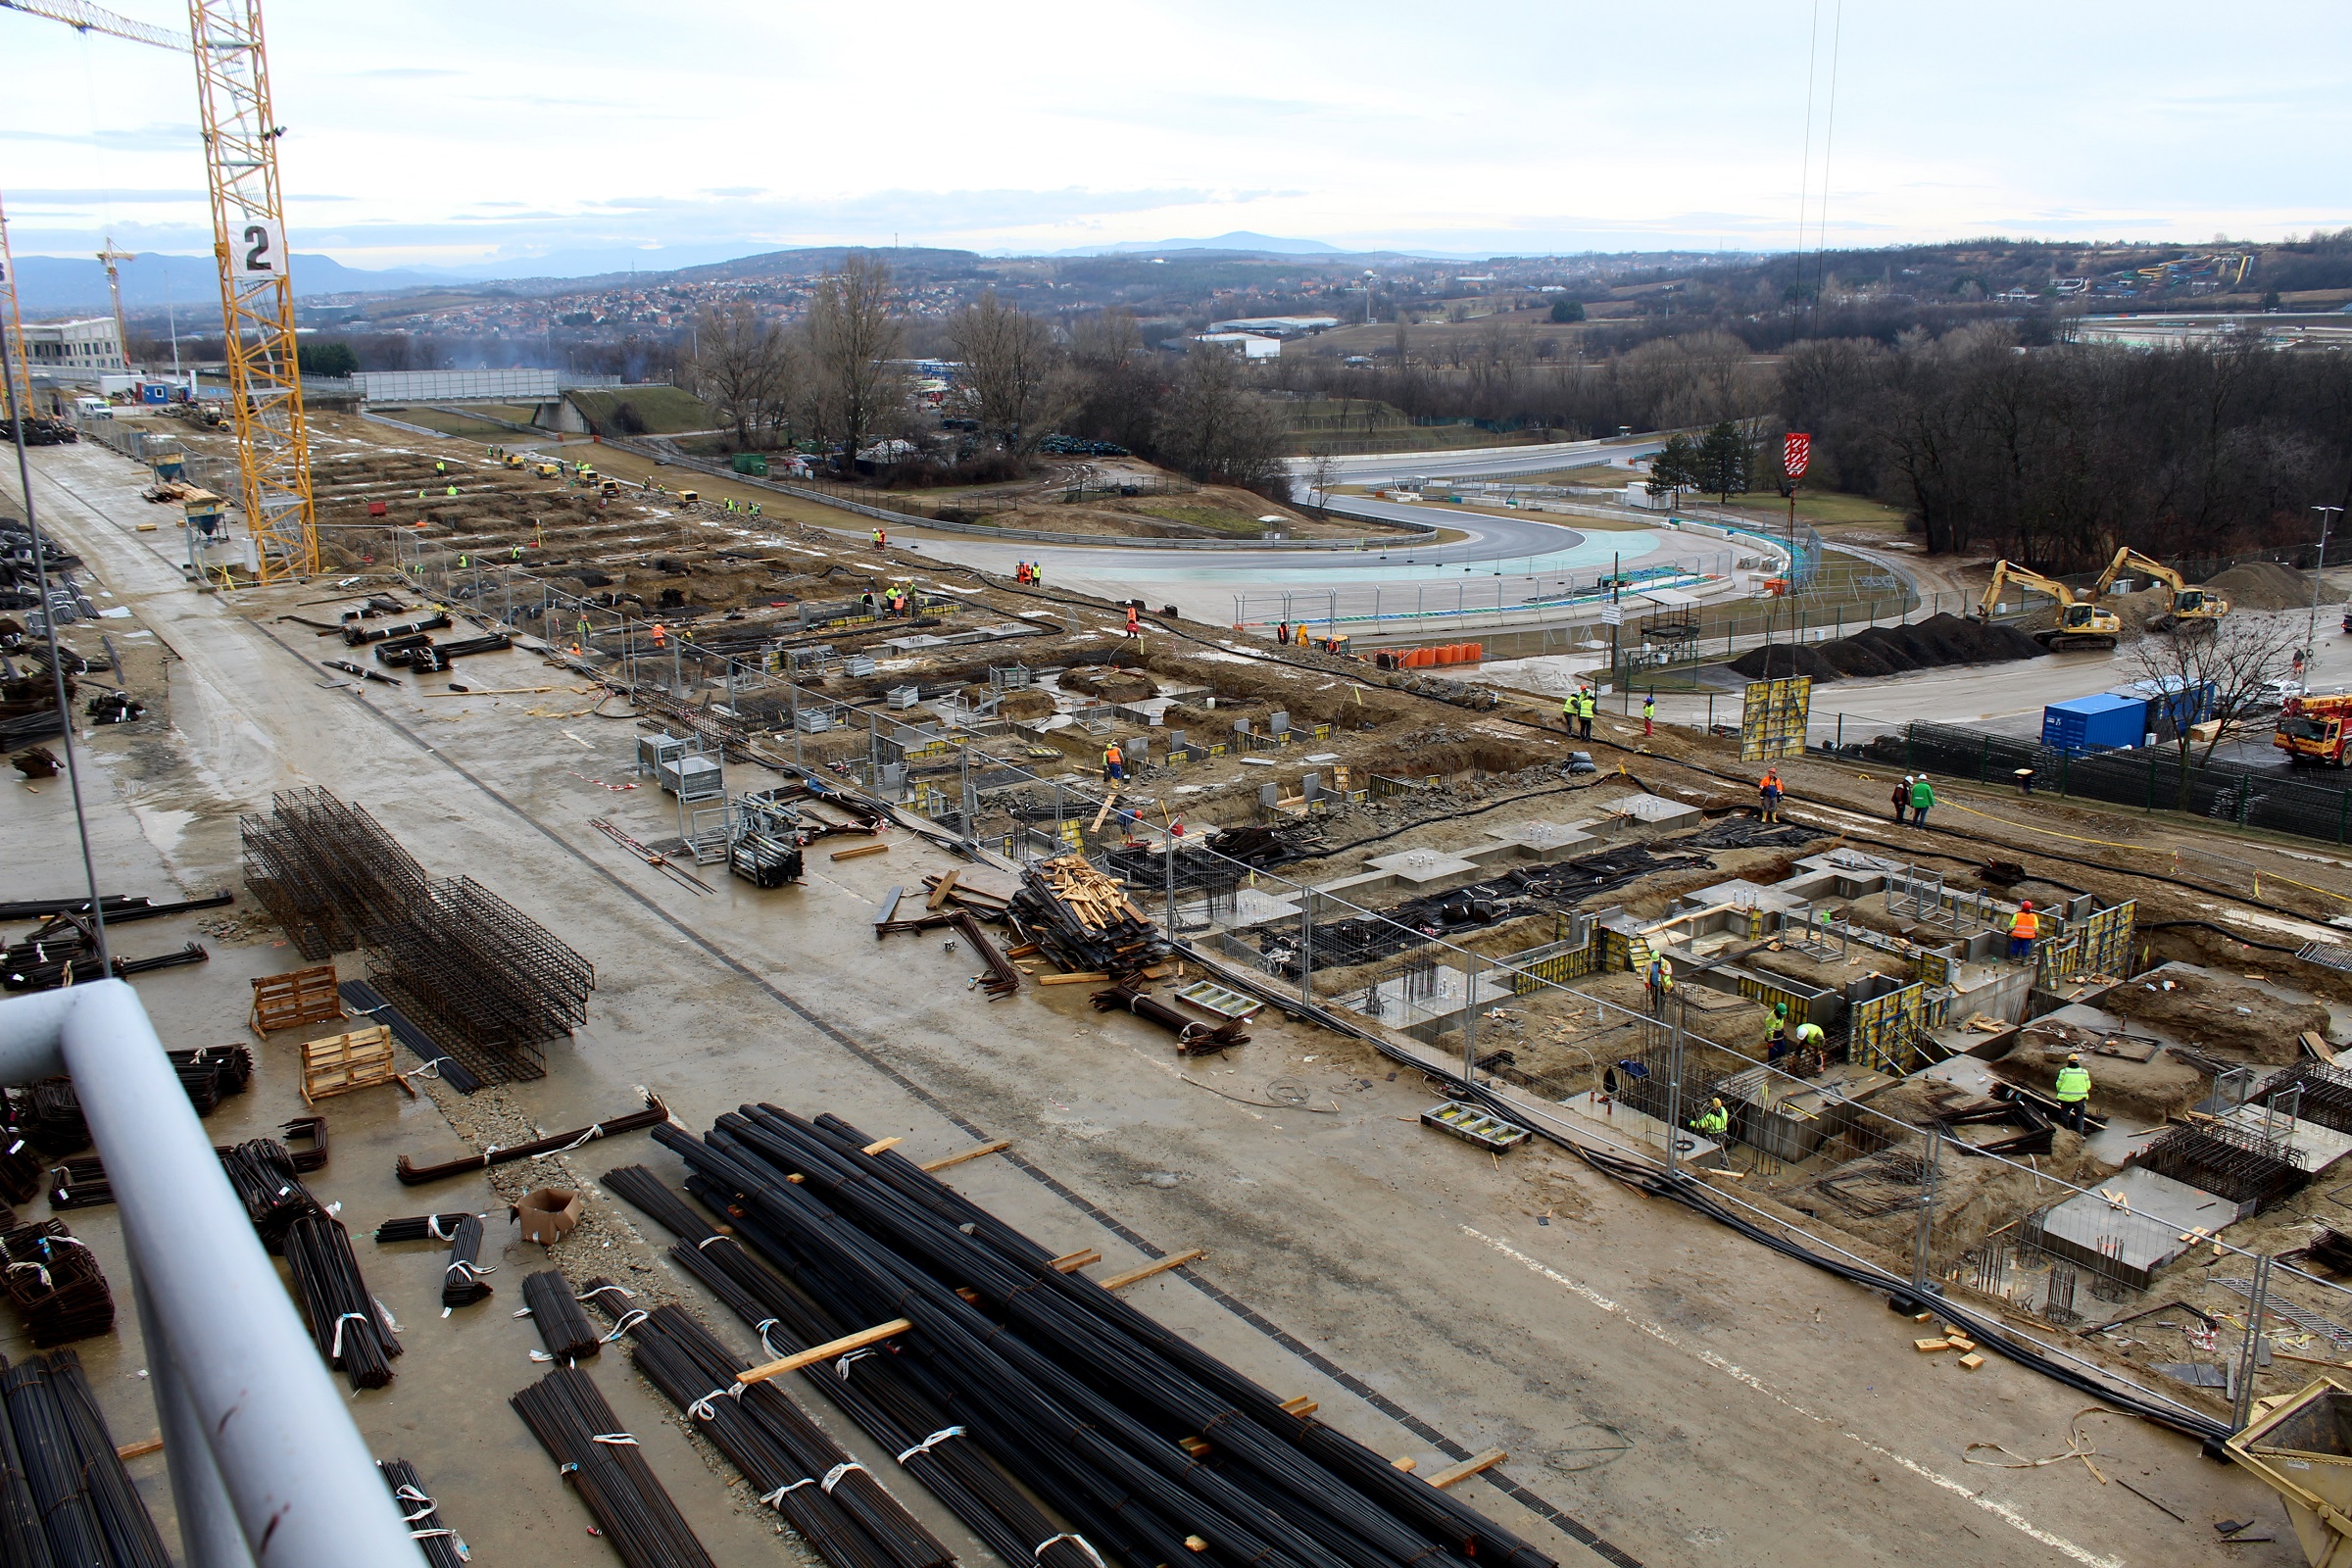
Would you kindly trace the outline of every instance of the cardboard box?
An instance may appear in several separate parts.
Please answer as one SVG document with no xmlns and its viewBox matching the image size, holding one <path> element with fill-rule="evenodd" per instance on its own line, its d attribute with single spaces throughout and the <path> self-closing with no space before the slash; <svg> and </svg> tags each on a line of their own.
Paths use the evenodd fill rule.
<svg viewBox="0 0 2352 1568">
<path fill-rule="evenodd" d="M 558 1189 L 539 1189 L 527 1194 L 510 1212 L 520 1223 L 522 1240 L 549 1246 L 561 1241 L 576 1227 L 582 1215 L 581 1200 L 576 1192 Z"/>
</svg>

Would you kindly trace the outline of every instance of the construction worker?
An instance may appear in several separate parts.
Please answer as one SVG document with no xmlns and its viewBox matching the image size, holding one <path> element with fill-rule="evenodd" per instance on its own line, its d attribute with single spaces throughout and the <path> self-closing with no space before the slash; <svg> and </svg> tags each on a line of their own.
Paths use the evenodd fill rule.
<svg viewBox="0 0 2352 1568">
<path fill-rule="evenodd" d="M 1124 781 L 1123 754 L 1115 739 L 1106 744 L 1103 754 L 1103 775 L 1105 782 Z"/>
<path fill-rule="evenodd" d="M 1654 734 L 1654 721 L 1656 707 L 1654 692 L 1645 697 L 1642 709 L 1643 734 L 1646 739 Z"/>
<path fill-rule="evenodd" d="M 1588 741 L 1592 738 L 1593 720 L 1596 710 L 1596 697 L 1590 686 L 1581 688 L 1578 699 L 1579 709 L 1580 738 Z"/>
<path fill-rule="evenodd" d="M 1789 1050 L 1788 1025 L 1789 1009 L 1787 1002 L 1775 1003 L 1766 1038 L 1766 1059 L 1768 1065 L 1777 1065 Z"/>
<path fill-rule="evenodd" d="M 2057 1074 L 2054 1095 L 2059 1110 L 2061 1123 L 2080 1134 L 2084 1132 L 2087 1101 L 2092 1089 L 2091 1075 L 2082 1065 L 2079 1054 L 2070 1054 L 2065 1066 Z"/>
<path fill-rule="evenodd" d="M 1563 733 L 1573 738 L 1576 733 L 1577 721 L 1580 709 L 1578 697 L 1573 692 L 1564 697 L 1562 708 L 1563 721 Z"/>
<path fill-rule="evenodd" d="M 1287 646 L 1289 642 L 1289 625 L 1287 621 L 1278 622 L 1277 634 L 1275 640 L 1278 646 Z"/>
<path fill-rule="evenodd" d="M 1645 975 L 1645 983 L 1648 990 L 1651 1012 L 1658 1017 L 1663 1015 L 1674 985 L 1674 977 L 1669 959 L 1662 953 L 1653 956 Z"/>
<path fill-rule="evenodd" d="M 1798 1025 L 1794 1033 L 1797 1057 L 1793 1070 L 1801 1076 L 1817 1073 L 1827 1066 L 1827 1033 L 1820 1025 L 1808 1021 Z"/>
<path fill-rule="evenodd" d="M 1721 1142 L 1728 1133 L 1730 1119 L 1723 1101 L 1718 1097 L 1712 1099 L 1706 1108 L 1690 1122 L 1690 1128 L 1711 1141 Z"/>
<path fill-rule="evenodd" d="M 1759 782 L 1760 809 L 1761 819 L 1768 823 L 1777 822 L 1779 810 L 1784 793 L 1783 785 L 1775 767 L 1769 766 Z"/>
<path fill-rule="evenodd" d="M 887 549 L 887 538 L 886 531 L 878 525 L 872 532 L 873 545 L 878 549 Z"/>
<path fill-rule="evenodd" d="M 1033 562 L 1030 566 L 1030 582 L 1032 586 L 1042 584 L 1042 564 Z"/>
<path fill-rule="evenodd" d="M 437 460 L 435 464 L 435 473 L 438 475 L 446 475 L 448 469 L 446 462 Z"/>
<path fill-rule="evenodd" d="M 1138 611 L 1131 603 L 1126 609 L 1126 620 L 1125 631 L 1128 638 L 1140 640 L 1141 636 Z"/>
<path fill-rule="evenodd" d="M 446 495 L 453 498 L 459 495 L 459 487 L 453 483 L 446 487 Z"/>
<path fill-rule="evenodd" d="M 870 589 L 861 594 L 860 603 L 863 613 L 868 619 L 873 618 L 875 610 L 875 602 L 873 593 Z"/>
<path fill-rule="evenodd" d="M 666 641 L 666 631 L 663 624 L 658 621 L 652 624 L 650 632 L 651 638 L 657 650 L 664 648 Z"/>
<path fill-rule="evenodd" d="M 1913 781 L 1910 792 L 1910 801 L 1916 825 L 1923 828 L 1927 825 L 1928 810 L 1935 803 L 1935 795 L 1931 783 L 1925 775 L 1920 775 Z"/>
<path fill-rule="evenodd" d="M 2038 918 L 2031 901 L 2022 901 L 2009 926 L 2008 957 L 2013 961 L 2031 958 L 2038 934 Z"/>
<path fill-rule="evenodd" d="M 1915 775 L 1904 775 L 1891 791 L 1890 797 L 1893 808 L 1893 818 L 1898 825 L 1905 822 L 1911 787 L 1915 780 Z"/>
</svg>

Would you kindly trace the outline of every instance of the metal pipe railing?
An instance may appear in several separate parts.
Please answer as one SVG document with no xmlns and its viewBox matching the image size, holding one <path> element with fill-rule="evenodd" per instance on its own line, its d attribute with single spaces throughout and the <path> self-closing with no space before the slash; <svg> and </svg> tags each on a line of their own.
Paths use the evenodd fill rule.
<svg viewBox="0 0 2352 1568">
<path fill-rule="evenodd" d="M 416 1546 L 350 1413 L 230 1184 L 131 985 L 108 979 L 0 1002 L 0 1082 L 23 1083 L 70 1073 L 122 1217 L 186 1557 L 193 1568 L 416 1568 Z M 222 1502 L 232 1509 L 238 1533 L 223 1528 Z"/>
</svg>

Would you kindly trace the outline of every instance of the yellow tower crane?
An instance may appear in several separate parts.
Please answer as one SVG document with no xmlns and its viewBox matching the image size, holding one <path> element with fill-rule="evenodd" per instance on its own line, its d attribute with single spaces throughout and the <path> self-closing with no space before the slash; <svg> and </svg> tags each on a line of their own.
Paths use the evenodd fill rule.
<svg viewBox="0 0 2352 1568">
<path fill-rule="evenodd" d="M 11 250 L 8 243 L 5 211 L 0 209 L 0 334 L 4 334 L 8 371 L 0 376 L 0 410 L 9 418 L 30 416 L 33 407 Z"/>
<path fill-rule="evenodd" d="M 222 304 L 231 412 L 239 461 L 242 505 L 256 542 L 259 575 L 264 584 L 318 570 L 318 549 L 276 147 L 285 129 L 273 122 L 259 0 L 188 0 L 190 34 L 182 35 L 75 0 L 0 0 L 0 7 L 193 56 Z"/>
</svg>

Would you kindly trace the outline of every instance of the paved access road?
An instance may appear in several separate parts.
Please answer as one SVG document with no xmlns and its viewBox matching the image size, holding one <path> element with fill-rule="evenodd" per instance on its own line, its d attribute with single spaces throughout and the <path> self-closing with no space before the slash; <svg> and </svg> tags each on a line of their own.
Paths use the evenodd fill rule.
<svg viewBox="0 0 2352 1568">
<path fill-rule="evenodd" d="M 1605 463 L 1624 465 L 1630 460 L 1653 454 L 1663 446 L 1663 436 L 1654 434 L 1585 441 L 1443 451 L 1354 455 L 1329 459 L 1333 479 L 1340 484 L 1379 485 L 1409 477 L 1499 477 L 1534 474 Z M 1317 459 L 1296 458 L 1289 461 L 1290 473 L 1302 480 L 1314 473 Z"/>
</svg>

